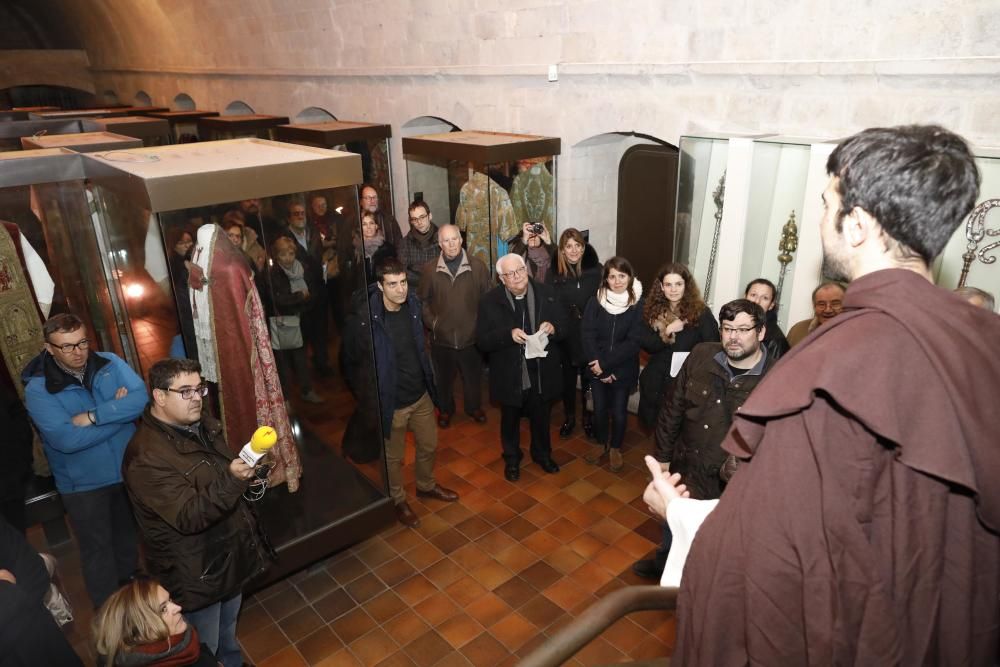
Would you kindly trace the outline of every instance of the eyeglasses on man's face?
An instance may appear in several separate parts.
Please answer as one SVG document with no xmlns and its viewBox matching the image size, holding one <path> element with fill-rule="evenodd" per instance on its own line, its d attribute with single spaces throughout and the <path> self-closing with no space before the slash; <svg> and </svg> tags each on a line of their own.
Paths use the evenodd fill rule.
<svg viewBox="0 0 1000 667">
<path fill-rule="evenodd" d="M 60 345 L 52 345 L 66 355 L 78 349 L 82 351 L 88 350 L 90 343 L 89 339 L 83 339 L 75 343 L 68 343 Z"/>
<path fill-rule="evenodd" d="M 737 335 L 744 336 L 751 332 L 756 330 L 756 327 L 731 327 L 723 324 L 720 328 L 720 330 L 723 335 Z"/>
<path fill-rule="evenodd" d="M 304 210 L 292 210 L 289 214 L 293 217 L 304 217 L 306 214 Z"/>
<path fill-rule="evenodd" d="M 507 279 L 511 279 L 518 276 L 524 275 L 526 272 L 526 267 L 522 266 L 515 270 L 500 274 L 502 278 Z"/>
<path fill-rule="evenodd" d="M 377 201 L 379 195 L 375 194 L 370 194 L 368 195 L 362 195 L 361 198 L 364 201 Z"/>
<path fill-rule="evenodd" d="M 422 222 L 428 218 L 428 214 L 424 212 L 424 214 L 418 216 L 410 217 L 409 220 L 411 223 Z"/>
<path fill-rule="evenodd" d="M 204 382 L 194 387 L 171 388 L 167 388 L 166 391 L 176 393 L 180 395 L 183 400 L 190 400 L 197 396 L 205 397 L 208 393 L 208 387 Z"/>
</svg>

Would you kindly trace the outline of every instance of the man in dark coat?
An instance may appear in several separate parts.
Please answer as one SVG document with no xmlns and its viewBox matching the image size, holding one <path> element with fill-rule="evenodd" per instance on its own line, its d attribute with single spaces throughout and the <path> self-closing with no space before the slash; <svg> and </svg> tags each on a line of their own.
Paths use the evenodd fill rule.
<svg viewBox="0 0 1000 667">
<path fill-rule="evenodd" d="M 993 345 L 1000 336 L 1000 319 L 933 285 L 930 266 L 976 202 L 979 176 L 963 139 L 935 125 L 870 129 L 842 141 L 827 161 L 830 182 L 822 196 L 826 209 L 820 225 L 826 276 L 851 280 L 842 313 L 795 346 L 740 409 L 722 447 L 745 460 L 696 536 L 681 581 L 675 663 L 682 665 L 996 665 L 1000 643 L 1000 504 L 997 396 L 1000 392 L 1000 362 Z"/>
<path fill-rule="evenodd" d="M 239 457 L 234 458 L 226 444 L 221 423 L 202 412 L 202 401 L 207 392 L 197 360 L 167 359 L 154 363 L 149 372 L 152 400 L 126 450 L 122 470 L 145 547 L 146 566 L 184 611 L 189 622 L 197 628 L 199 636 L 225 667 L 238 667 L 243 663 L 235 631 L 244 585 L 266 568 L 269 552 L 254 515 L 243 497 L 256 472 Z"/>
<path fill-rule="evenodd" d="M 551 401 L 561 396 L 561 371 L 559 354 L 551 344 L 565 338 L 568 328 L 566 310 L 557 299 L 551 286 L 536 282 L 528 277 L 524 257 L 508 253 L 497 262 L 497 272 L 503 284 L 486 293 L 480 301 L 476 329 L 477 346 L 488 355 L 491 399 L 501 404 L 501 437 L 505 467 L 505 479 L 517 482 L 522 454 L 520 447 L 520 419 L 525 412 L 531 424 L 531 458 L 546 472 L 551 474 L 559 471 L 558 465 L 552 460 L 549 427 Z M 546 356 L 526 360 L 525 347 L 528 337 L 537 332 L 547 332 L 551 349 L 546 350 Z"/>
<path fill-rule="evenodd" d="M 0 433 L 4 434 L 3 454 L 4 464 L 0 471 L 0 515 L 23 534 L 26 529 L 25 497 L 27 484 L 31 477 L 33 457 L 32 448 L 33 434 L 25 407 L 13 388 L 0 380 Z"/>
<path fill-rule="evenodd" d="M 685 361 L 659 412 L 655 436 L 655 457 L 664 471 L 680 474 L 694 499 L 714 499 L 721 495 L 723 485 L 720 472 L 727 455 L 720 447 L 736 412 L 776 362 L 763 343 L 766 336 L 765 313 L 758 305 L 746 299 L 739 299 L 723 305 L 719 313 L 723 343 L 708 342 L 697 344 Z M 633 571 L 641 577 L 660 579 L 673 540 L 669 528 L 665 523 L 663 540 L 653 559 L 640 560 L 633 565 Z"/>
</svg>

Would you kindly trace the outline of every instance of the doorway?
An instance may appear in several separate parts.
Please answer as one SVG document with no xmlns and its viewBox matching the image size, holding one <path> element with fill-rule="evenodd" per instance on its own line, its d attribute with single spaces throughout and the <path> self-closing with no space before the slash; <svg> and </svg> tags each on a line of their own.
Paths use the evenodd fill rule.
<svg viewBox="0 0 1000 667">
<path fill-rule="evenodd" d="M 670 145 L 649 143 L 632 146 L 625 151 L 619 163 L 616 253 L 629 259 L 641 281 L 647 286 L 652 282 L 659 267 L 673 259 L 674 245 L 674 224 L 676 205 L 676 187 L 678 171 L 678 149 Z"/>
</svg>

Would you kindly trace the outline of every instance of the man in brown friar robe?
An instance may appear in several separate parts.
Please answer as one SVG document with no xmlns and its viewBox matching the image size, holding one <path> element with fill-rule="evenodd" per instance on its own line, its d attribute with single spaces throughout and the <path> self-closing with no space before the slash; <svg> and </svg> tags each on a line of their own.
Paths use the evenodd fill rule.
<svg viewBox="0 0 1000 667">
<path fill-rule="evenodd" d="M 814 332 L 782 359 L 740 410 L 723 447 L 744 460 L 718 504 L 698 531 L 684 569 L 678 603 L 676 665 L 995 665 L 998 657 L 998 564 L 1000 560 L 1000 413 L 995 402 L 1000 394 L 999 319 L 932 284 L 929 266 L 975 203 L 979 176 L 963 139 L 937 126 L 870 129 L 843 141 L 830 156 L 821 233 L 827 277 L 853 280 L 845 296 L 843 314 Z"/>
</svg>

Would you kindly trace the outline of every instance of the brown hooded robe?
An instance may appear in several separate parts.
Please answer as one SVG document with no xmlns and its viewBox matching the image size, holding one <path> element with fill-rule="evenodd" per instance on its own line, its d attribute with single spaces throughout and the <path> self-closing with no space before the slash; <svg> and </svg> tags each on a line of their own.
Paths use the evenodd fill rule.
<svg viewBox="0 0 1000 667">
<path fill-rule="evenodd" d="M 1000 338 L 1000 317 L 975 307 L 908 270 L 888 269 L 857 278 L 846 293 L 844 313 L 817 330 L 781 360 L 739 411 L 723 446 L 735 455 L 747 458 L 696 537 L 684 570 L 678 606 L 676 665 L 993 665 L 998 653 L 998 580 L 1000 513 L 1000 358 L 995 348 Z"/>
</svg>

